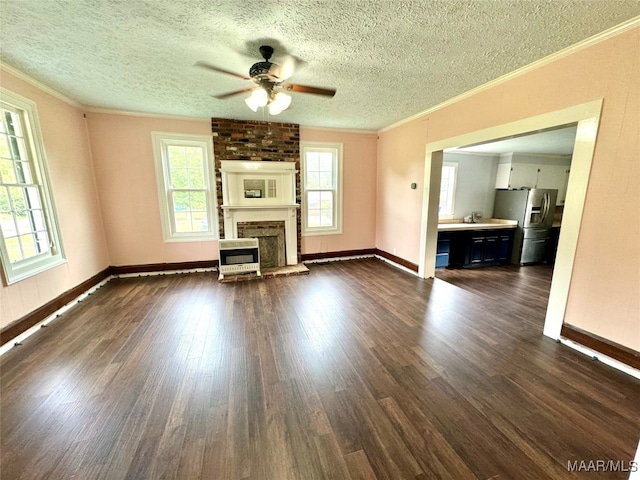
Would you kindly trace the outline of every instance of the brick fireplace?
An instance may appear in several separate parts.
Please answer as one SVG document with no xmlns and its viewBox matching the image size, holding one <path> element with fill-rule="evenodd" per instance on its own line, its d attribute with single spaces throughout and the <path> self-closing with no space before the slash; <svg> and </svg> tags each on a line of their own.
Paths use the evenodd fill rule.
<svg viewBox="0 0 640 480">
<path fill-rule="evenodd" d="M 284 242 L 288 249 L 295 248 L 293 252 L 287 251 L 285 255 L 285 264 L 290 265 L 300 262 L 301 252 L 301 217 L 298 207 L 301 197 L 300 174 L 293 175 L 291 197 L 286 200 L 284 204 L 276 205 L 268 212 L 263 207 L 267 199 L 269 184 L 264 184 L 264 189 L 258 179 L 244 178 L 241 186 L 236 185 L 243 193 L 234 201 L 245 204 L 237 208 L 224 208 L 223 178 L 222 167 L 224 161 L 228 171 L 232 161 L 237 161 L 239 165 L 252 165 L 248 162 L 260 162 L 262 168 L 278 163 L 290 162 L 293 172 L 300 172 L 299 128 L 298 124 L 237 120 L 212 118 L 212 125 L 215 165 L 220 238 L 236 238 L 252 236 L 265 237 L 261 242 L 261 250 L 268 248 L 267 244 L 273 245 L 273 234 L 273 223 L 284 224 L 291 230 L 284 235 Z M 250 232 L 259 235 L 248 235 L 245 224 L 250 223 Z M 227 231 L 232 224 L 233 231 Z"/>
</svg>

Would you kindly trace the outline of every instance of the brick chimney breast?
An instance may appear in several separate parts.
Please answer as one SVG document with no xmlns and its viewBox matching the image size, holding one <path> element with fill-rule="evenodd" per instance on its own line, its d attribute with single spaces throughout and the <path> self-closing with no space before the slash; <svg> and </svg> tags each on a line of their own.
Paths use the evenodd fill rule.
<svg viewBox="0 0 640 480">
<path fill-rule="evenodd" d="M 298 124 L 227 119 L 221 118 L 212 118 L 212 129 L 216 182 L 216 190 L 220 238 L 225 238 L 223 214 L 221 207 L 223 201 L 222 194 L 222 183 L 220 169 L 222 160 L 261 161 L 294 162 L 296 170 L 300 171 L 300 137 Z M 297 219 L 297 253 L 299 262 L 301 255 L 301 215 L 298 210 Z M 301 198 L 300 174 L 296 179 L 296 200 L 299 204 Z"/>
</svg>

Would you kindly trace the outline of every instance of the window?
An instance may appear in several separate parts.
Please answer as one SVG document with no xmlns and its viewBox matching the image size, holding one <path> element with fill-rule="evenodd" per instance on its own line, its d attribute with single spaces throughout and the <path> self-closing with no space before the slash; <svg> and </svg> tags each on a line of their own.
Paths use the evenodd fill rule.
<svg viewBox="0 0 640 480">
<path fill-rule="evenodd" d="M 0 248 L 5 284 L 11 284 L 65 262 L 53 200 L 49 187 L 45 156 L 35 103 L 10 92 L 2 89 L 0 128 Z"/>
<path fill-rule="evenodd" d="M 165 242 L 204 241 L 217 239 L 217 219 L 215 213 L 215 204 L 211 188 L 216 184 L 212 177 L 213 171 L 212 165 L 213 157 L 211 136 L 174 134 L 170 133 L 152 132 L 163 234 Z"/>
<path fill-rule="evenodd" d="M 301 145 L 302 156 L 303 186 L 304 195 L 303 200 L 303 234 L 308 235 L 314 235 L 337 234 L 342 233 L 342 144 L 308 143 L 304 141 Z"/>
<path fill-rule="evenodd" d="M 444 219 L 450 219 L 454 217 L 454 204 L 457 170 L 457 163 L 447 162 L 443 162 L 441 181 L 441 185 L 439 207 L 439 218 Z"/>
</svg>

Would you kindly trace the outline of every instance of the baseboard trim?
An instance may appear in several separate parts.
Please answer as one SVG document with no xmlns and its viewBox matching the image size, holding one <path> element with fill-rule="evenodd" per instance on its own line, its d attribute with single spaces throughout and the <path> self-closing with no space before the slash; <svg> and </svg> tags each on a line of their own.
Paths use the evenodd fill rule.
<svg viewBox="0 0 640 480">
<path fill-rule="evenodd" d="M 161 263 L 136 265 L 114 266 L 110 266 L 110 274 L 115 275 L 134 274 L 141 273 L 156 272 L 180 270 L 187 270 L 213 268 L 218 268 L 218 260 L 207 260 L 205 261 L 196 261 L 172 263 Z"/>
<path fill-rule="evenodd" d="M 407 269 L 413 272 L 418 273 L 419 268 L 417 264 L 408 261 L 402 258 L 382 250 L 375 248 L 375 255 L 379 256 L 392 262 L 402 266 Z"/>
<path fill-rule="evenodd" d="M 3 345 L 39 323 L 55 312 L 92 287 L 107 278 L 111 275 L 111 267 L 108 267 L 76 286 L 68 290 L 35 310 L 6 326 L 0 330 L 0 345 Z"/>
<path fill-rule="evenodd" d="M 183 262 L 117 266 L 110 266 L 76 286 L 70 289 L 28 314 L 6 326 L 0 330 L 0 345 L 1 347 L 43 321 L 76 298 L 104 280 L 121 275 L 125 276 L 146 273 L 179 271 L 218 268 L 218 260 Z M 306 254 L 302 255 L 302 260 L 307 261 L 353 257 L 379 256 L 414 272 L 418 272 L 418 266 L 401 258 L 378 249 L 353 250 Z"/>
<path fill-rule="evenodd" d="M 563 324 L 561 330 L 561 336 L 609 357 L 633 368 L 640 370 L 640 353 L 622 345 L 613 342 L 569 324 Z"/>
<path fill-rule="evenodd" d="M 66 291 L 40 307 L 0 329 L 0 347 L 15 339 L 44 320 L 99 283 L 114 276 L 155 272 L 165 272 L 218 268 L 218 260 L 208 260 L 206 261 L 194 261 L 186 262 L 120 266 L 110 266 L 76 286 Z"/>
<path fill-rule="evenodd" d="M 373 248 L 368 249 L 352 250 L 329 252 L 322 252 L 316 253 L 302 254 L 301 257 L 302 262 L 318 260 L 339 259 L 346 257 L 352 257 L 373 256 L 377 250 Z"/>
<path fill-rule="evenodd" d="M 70 289 L 33 311 L 8 325 L 0 330 L 0 346 L 12 340 L 44 320 L 51 315 L 94 286 L 112 276 L 154 272 L 214 268 L 218 266 L 218 260 L 209 260 L 173 263 L 162 263 L 141 265 L 115 266 L 108 267 L 76 286 Z M 608 340 L 569 324 L 563 324 L 560 336 L 582 345 L 633 368 L 640 370 L 640 353 L 624 346 Z M 379 249 L 363 249 L 343 251 L 306 254 L 302 255 L 302 260 L 306 261 L 350 257 L 358 257 L 374 255 L 388 260 L 414 272 L 418 272 L 418 265 Z"/>
</svg>

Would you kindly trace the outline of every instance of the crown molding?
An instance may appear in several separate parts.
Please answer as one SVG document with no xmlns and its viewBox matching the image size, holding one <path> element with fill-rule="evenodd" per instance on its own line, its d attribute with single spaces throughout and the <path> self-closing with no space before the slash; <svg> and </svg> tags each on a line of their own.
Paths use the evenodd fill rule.
<svg viewBox="0 0 640 480">
<path fill-rule="evenodd" d="M 4 70 L 14 76 L 34 86 L 48 94 L 70 105 L 80 109 L 85 107 L 80 103 L 37 80 L 31 77 L 25 73 L 1 61 L 0 62 L 0 69 Z"/>
<path fill-rule="evenodd" d="M 145 117 L 176 120 L 195 121 L 211 122 L 211 117 L 206 117 L 186 116 L 167 114 L 154 113 L 123 110 L 106 108 L 94 107 L 89 107 L 85 106 L 84 108 L 87 113 L 109 114 L 114 115 Z"/>
<path fill-rule="evenodd" d="M 378 130 L 378 133 L 382 133 L 425 116 L 443 108 L 510 80 L 587 48 L 621 34 L 636 27 L 640 26 L 640 15 L 570 46 L 549 55 L 530 64 L 513 71 L 477 87 L 447 100 L 428 109 L 413 115 L 388 126 Z"/>
<path fill-rule="evenodd" d="M 330 127 L 320 127 L 316 126 L 300 125 L 300 129 L 311 130 L 318 130 L 330 132 L 343 133 L 350 133 L 368 135 L 377 136 L 378 131 L 374 130 L 354 129 L 346 129 Z"/>
</svg>

